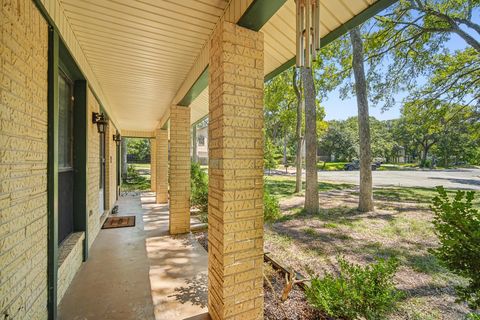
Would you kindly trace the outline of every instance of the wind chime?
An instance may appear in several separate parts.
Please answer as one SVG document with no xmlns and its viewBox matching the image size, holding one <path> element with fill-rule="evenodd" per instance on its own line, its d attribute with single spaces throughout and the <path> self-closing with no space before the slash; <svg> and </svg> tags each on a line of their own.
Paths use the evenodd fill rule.
<svg viewBox="0 0 480 320">
<path fill-rule="evenodd" d="M 311 68 L 312 62 L 317 60 L 318 53 L 320 49 L 320 0 L 295 0 L 296 4 L 296 67 L 302 67 Z"/>
</svg>

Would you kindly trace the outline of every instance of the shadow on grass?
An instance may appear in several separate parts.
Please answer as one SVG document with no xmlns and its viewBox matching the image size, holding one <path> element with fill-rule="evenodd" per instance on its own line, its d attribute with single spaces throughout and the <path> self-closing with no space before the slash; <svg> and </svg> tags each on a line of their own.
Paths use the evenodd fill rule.
<svg viewBox="0 0 480 320">
<path fill-rule="evenodd" d="M 287 197 L 291 196 L 295 194 L 295 184 L 296 184 L 294 179 L 278 178 L 273 177 L 269 177 L 265 179 L 265 188 L 269 193 L 278 197 Z M 321 191 L 341 190 L 355 187 L 353 186 L 355 185 L 342 183 L 342 184 L 337 183 L 319 182 L 318 185 L 318 190 Z M 305 190 L 305 181 L 302 184 L 302 190 Z"/>
</svg>

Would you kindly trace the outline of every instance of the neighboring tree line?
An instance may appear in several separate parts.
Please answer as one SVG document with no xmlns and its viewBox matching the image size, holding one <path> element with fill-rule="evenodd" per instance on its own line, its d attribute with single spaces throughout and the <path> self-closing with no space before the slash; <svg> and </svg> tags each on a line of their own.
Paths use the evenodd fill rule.
<svg viewBox="0 0 480 320">
<path fill-rule="evenodd" d="M 383 158 L 386 162 L 393 163 L 400 161 L 399 157 L 404 156 L 405 161 L 419 164 L 427 167 L 434 164 L 446 167 L 461 163 L 470 164 L 480 164 L 480 112 L 470 105 L 447 106 L 438 101 L 434 103 L 430 103 L 419 100 L 405 105 L 401 110 L 401 117 L 397 119 L 380 121 L 373 117 L 369 118 L 371 138 L 371 150 L 372 158 Z M 357 125 L 358 121 L 356 116 L 343 121 L 328 121 L 326 131 L 319 137 L 319 154 L 332 156 L 331 160 L 340 161 L 349 161 L 359 157 L 359 138 Z"/>
</svg>

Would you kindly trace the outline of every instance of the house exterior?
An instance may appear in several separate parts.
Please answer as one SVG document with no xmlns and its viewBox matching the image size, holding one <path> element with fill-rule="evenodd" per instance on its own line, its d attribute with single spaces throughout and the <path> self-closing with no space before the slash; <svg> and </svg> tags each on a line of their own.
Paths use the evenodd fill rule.
<svg viewBox="0 0 480 320">
<path fill-rule="evenodd" d="M 209 125 L 198 132 L 206 139 L 204 146 L 198 145 L 199 155 L 202 159 L 208 148 L 209 180 L 209 312 L 212 319 L 255 319 L 263 316 L 263 160 L 263 83 L 293 64 L 295 53 L 295 5 L 293 0 L 215 0 L 175 2 L 164 1 L 122 2 L 75 0 L 0 0 L 0 317 L 4 319 L 57 319 L 57 307 L 80 266 L 89 258 L 89 251 L 119 196 L 121 144 L 113 136 L 152 138 L 152 186 L 158 203 L 169 202 L 170 234 L 188 233 L 190 229 L 189 214 L 190 126 L 209 114 Z M 394 2 L 390 0 L 341 0 L 334 3 L 325 0 L 323 40 L 326 44 Z"/>
<path fill-rule="evenodd" d="M 203 126 L 195 128 L 195 135 L 192 135 L 192 141 L 195 136 L 195 140 L 192 144 L 192 160 L 196 161 L 202 165 L 208 165 L 208 125 Z"/>
</svg>

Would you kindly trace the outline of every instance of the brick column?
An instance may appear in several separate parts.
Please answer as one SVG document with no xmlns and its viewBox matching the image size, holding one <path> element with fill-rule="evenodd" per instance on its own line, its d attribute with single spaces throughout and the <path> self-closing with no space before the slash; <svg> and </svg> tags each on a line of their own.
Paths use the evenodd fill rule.
<svg viewBox="0 0 480 320">
<path fill-rule="evenodd" d="M 227 22 L 220 22 L 214 31 L 211 41 L 209 68 L 209 186 L 208 227 L 209 234 L 208 301 L 209 312 L 213 320 L 222 319 L 263 319 L 263 132 L 263 34 L 249 30 Z"/>
<path fill-rule="evenodd" d="M 155 140 L 156 144 L 156 180 L 156 203 L 168 203 L 168 131 L 163 129 L 156 129 L 156 136 Z"/>
<path fill-rule="evenodd" d="M 156 139 L 150 139 L 150 153 L 151 163 L 150 161 L 151 169 L 151 191 L 155 192 L 156 190 Z"/>
<path fill-rule="evenodd" d="M 169 174 L 170 180 L 170 212 L 169 229 L 171 234 L 186 233 L 190 231 L 190 108 L 181 106 L 172 106 L 170 110 L 170 170 Z"/>
</svg>

